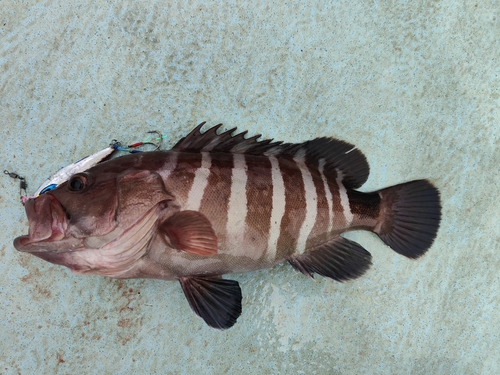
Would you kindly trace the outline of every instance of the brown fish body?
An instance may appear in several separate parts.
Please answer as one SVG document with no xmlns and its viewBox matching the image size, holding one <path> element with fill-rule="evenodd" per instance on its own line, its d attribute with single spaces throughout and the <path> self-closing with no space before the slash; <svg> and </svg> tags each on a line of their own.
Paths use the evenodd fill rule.
<svg viewBox="0 0 500 375">
<path fill-rule="evenodd" d="M 311 277 L 316 273 L 341 281 L 361 276 L 371 265 L 371 255 L 359 245 L 340 236 L 346 230 L 363 229 L 374 231 L 394 250 L 411 258 L 419 257 L 430 247 L 438 229 L 440 217 L 439 193 L 431 184 L 423 179 L 371 193 L 354 191 L 367 180 L 369 169 L 365 157 L 350 144 L 330 138 L 320 138 L 299 144 L 286 144 L 256 141 L 257 137 L 245 139 L 242 134 L 232 135 L 233 130 L 218 135 L 215 127 L 202 134 L 200 125 L 170 150 L 129 155 L 99 164 L 84 173 L 73 176 L 65 185 L 26 203 L 26 209 L 30 223 L 29 235 L 15 239 L 15 247 L 53 263 L 65 265 L 77 273 L 96 274 L 120 278 L 145 278 L 178 279 L 193 310 L 211 326 L 226 329 L 234 324 L 241 311 L 241 293 L 237 282 L 220 278 L 223 274 L 268 268 L 286 259 L 298 270 Z"/>
</svg>

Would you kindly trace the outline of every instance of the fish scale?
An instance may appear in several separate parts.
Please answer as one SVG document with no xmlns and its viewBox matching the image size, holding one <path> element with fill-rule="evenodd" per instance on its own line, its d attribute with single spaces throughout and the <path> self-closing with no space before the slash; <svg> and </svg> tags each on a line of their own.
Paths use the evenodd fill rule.
<svg viewBox="0 0 500 375">
<path fill-rule="evenodd" d="M 282 160 L 276 167 L 279 183 L 275 187 L 272 175 L 270 157 L 239 154 L 213 154 L 205 153 L 205 165 L 197 158 L 193 159 L 191 154 L 181 153 L 175 158 L 182 166 L 174 166 L 174 170 L 181 170 L 185 173 L 171 173 L 165 183 L 167 191 L 176 191 L 175 187 L 180 185 L 179 178 L 189 189 L 175 197 L 184 210 L 198 210 L 210 220 L 219 240 L 219 251 L 226 254 L 239 255 L 255 258 L 264 258 L 264 266 L 271 265 L 294 253 L 300 254 L 318 242 L 317 237 L 325 233 L 325 225 L 335 229 L 325 237 L 330 238 L 337 233 L 345 230 L 345 211 L 351 208 L 342 206 L 340 199 L 336 199 L 330 212 L 320 174 L 317 169 L 307 167 L 302 161 L 293 160 Z M 340 198 L 338 186 L 328 186 L 331 195 Z M 307 194 L 303 169 L 309 173 L 307 189 L 314 190 L 314 194 Z M 277 239 L 269 242 L 272 232 L 277 232 Z M 275 215 L 275 225 L 271 227 L 271 219 Z M 275 202 L 271 199 L 276 194 Z M 309 211 L 312 215 L 306 216 Z"/>
</svg>

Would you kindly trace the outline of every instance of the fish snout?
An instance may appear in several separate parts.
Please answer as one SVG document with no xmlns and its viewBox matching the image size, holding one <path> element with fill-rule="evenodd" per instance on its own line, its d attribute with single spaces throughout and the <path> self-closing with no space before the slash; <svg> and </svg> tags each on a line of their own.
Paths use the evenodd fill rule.
<svg viewBox="0 0 500 375">
<path fill-rule="evenodd" d="M 34 199 L 30 199 L 26 201 L 25 208 L 29 223 L 29 230 L 28 235 L 17 237 L 14 241 L 14 245 L 17 250 L 30 252 L 30 248 L 28 245 L 41 242 L 49 242 L 58 241 L 64 238 L 68 223 L 65 210 L 59 202 L 53 195 L 46 193 Z M 38 251 L 44 251 L 41 247 Z"/>
</svg>

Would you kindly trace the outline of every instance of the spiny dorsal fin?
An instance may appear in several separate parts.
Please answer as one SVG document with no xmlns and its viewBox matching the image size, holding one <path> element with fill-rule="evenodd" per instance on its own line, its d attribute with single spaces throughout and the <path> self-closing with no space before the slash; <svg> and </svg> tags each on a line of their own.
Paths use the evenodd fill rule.
<svg viewBox="0 0 500 375">
<path fill-rule="evenodd" d="M 301 161 L 313 168 L 322 169 L 326 177 L 330 179 L 340 179 L 347 188 L 358 188 L 367 180 L 369 173 L 369 167 L 365 156 L 351 144 L 334 138 L 324 137 L 296 144 L 278 142 L 274 142 L 270 139 L 260 141 L 256 140 L 262 135 L 256 135 L 245 139 L 246 131 L 233 135 L 236 127 L 217 135 L 217 131 L 223 124 L 218 124 L 202 134 L 200 130 L 206 122 L 202 122 L 174 146 L 172 150 L 188 152 L 228 152 L 238 154 L 273 156 Z"/>
<path fill-rule="evenodd" d="M 272 142 L 272 138 L 260 141 L 256 141 L 261 135 L 259 134 L 249 138 L 245 138 L 247 131 L 232 135 L 236 127 L 217 135 L 217 130 L 223 125 L 219 124 L 201 134 L 200 130 L 206 122 L 202 122 L 185 137 L 180 140 L 172 149 L 177 151 L 194 152 L 229 152 L 239 154 L 260 155 L 271 152 L 273 154 L 282 150 L 283 146 L 282 142 Z"/>
</svg>

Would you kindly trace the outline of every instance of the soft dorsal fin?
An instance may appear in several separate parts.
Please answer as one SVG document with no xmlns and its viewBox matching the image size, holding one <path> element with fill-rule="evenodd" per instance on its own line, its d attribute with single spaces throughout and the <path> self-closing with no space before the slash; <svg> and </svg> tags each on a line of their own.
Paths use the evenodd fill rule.
<svg viewBox="0 0 500 375">
<path fill-rule="evenodd" d="M 324 137 L 296 144 L 275 142 L 271 139 L 258 141 L 260 134 L 245 139 L 246 131 L 233 135 L 236 127 L 217 135 L 217 131 L 223 124 L 219 124 L 202 133 L 201 129 L 206 122 L 202 122 L 185 137 L 180 140 L 172 149 L 177 151 L 192 152 L 226 152 L 238 154 L 275 156 L 303 162 L 311 168 L 322 169 L 325 176 L 331 179 L 340 179 L 347 188 L 358 188 L 367 180 L 369 173 L 369 167 L 365 156 L 351 144 L 334 138 Z"/>
<path fill-rule="evenodd" d="M 369 166 L 366 158 L 362 152 L 358 150 L 355 146 L 347 142 L 333 138 L 327 137 L 322 137 L 299 144 L 295 145 L 285 152 L 291 156 L 294 160 L 299 160 L 304 161 L 306 165 L 323 170 L 326 177 L 330 179 L 339 179 L 347 187 L 353 189 L 358 188 L 364 184 L 368 178 L 369 174 Z"/>
</svg>

